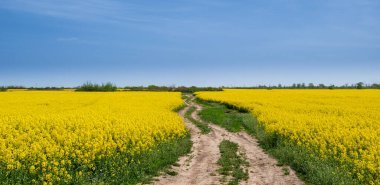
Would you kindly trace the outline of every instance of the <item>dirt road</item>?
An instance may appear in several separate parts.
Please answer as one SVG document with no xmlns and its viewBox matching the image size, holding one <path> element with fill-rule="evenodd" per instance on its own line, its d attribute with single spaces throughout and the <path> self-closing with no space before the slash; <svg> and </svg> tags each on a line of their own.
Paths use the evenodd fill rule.
<svg viewBox="0 0 380 185">
<path fill-rule="evenodd" d="M 154 185 L 203 185 L 222 184 L 220 181 L 221 175 L 220 177 L 217 171 L 218 167 L 217 162 L 220 156 L 219 149 L 218 147 L 223 138 L 239 144 L 240 152 L 244 153 L 247 160 L 250 164 L 248 168 L 249 178 L 247 181 L 243 181 L 239 184 L 259 184 L 257 185 L 265 184 L 292 185 L 290 184 L 298 185 L 304 183 L 295 175 L 294 171 L 289 168 L 289 174 L 285 175 L 283 168 L 276 165 L 277 161 L 266 154 L 259 146 L 257 140 L 244 132 L 236 133 L 232 133 L 214 124 L 209 124 L 209 127 L 213 130 L 208 134 L 201 134 L 199 129 L 193 125 L 190 121 L 186 119 L 184 115 L 188 109 L 192 106 L 196 107 L 196 111 L 193 112 L 191 116 L 195 119 L 200 120 L 197 113 L 203 108 L 194 102 L 194 97 L 192 97 L 189 102 L 186 102 L 186 107 L 179 113 L 184 120 L 191 133 L 191 137 L 193 144 L 192 150 L 190 154 L 181 158 L 178 163 L 177 167 L 173 166 L 173 170 L 178 173 L 176 176 L 164 175 L 157 178 L 157 181 L 153 182 Z"/>
</svg>

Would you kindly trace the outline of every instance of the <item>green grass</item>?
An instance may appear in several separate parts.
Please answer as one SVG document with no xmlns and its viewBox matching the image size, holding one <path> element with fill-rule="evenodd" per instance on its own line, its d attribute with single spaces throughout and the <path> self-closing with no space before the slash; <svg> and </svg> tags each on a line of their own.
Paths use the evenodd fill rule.
<svg viewBox="0 0 380 185">
<path fill-rule="evenodd" d="M 169 170 L 170 166 L 176 163 L 179 157 L 190 152 L 192 144 L 189 133 L 184 137 L 161 143 L 152 149 L 152 151 L 143 153 L 139 155 L 131 156 L 119 154 L 102 160 L 96 161 L 96 170 L 84 169 L 80 166 L 74 169 L 71 169 L 70 174 L 73 178 L 73 181 L 69 184 L 127 184 L 148 183 L 152 181 L 154 176 L 159 175 L 161 171 L 165 172 L 171 175 L 175 175 L 175 173 Z M 29 184 L 33 177 L 25 170 L 19 170 L 11 173 L 4 171 L 0 171 L 0 184 Z M 77 177 L 75 172 L 79 170 L 85 171 L 84 172 L 82 177 Z M 57 182 L 53 184 L 67 184 L 67 182 Z M 129 159 L 127 163 L 125 158 Z"/>
<path fill-rule="evenodd" d="M 197 99 L 196 102 L 202 105 L 204 108 L 200 113 L 200 117 L 204 120 L 214 123 L 223 127 L 232 132 L 238 132 L 242 130 L 255 137 L 259 140 L 260 146 L 270 154 L 276 158 L 281 165 L 290 165 L 304 181 L 309 184 L 360 184 L 355 178 L 349 175 L 351 167 L 347 166 L 345 169 L 339 168 L 342 166 L 338 162 L 330 158 L 324 159 L 320 158 L 317 153 L 312 152 L 300 146 L 294 144 L 281 137 L 275 133 L 269 133 L 265 132 L 264 126 L 258 122 L 252 114 L 241 109 L 237 110 L 233 109 L 233 106 L 227 106 L 227 105 L 214 102 L 209 102 Z"/>
<path fill-rule="evenodd" d="M 178 173 L 174 171 L 168 170 L 167 169 L 166 174 L 167 174 L 171 176 L 176 176 Z"/>
<path fill-rule="evenodd" d="M 182 109 L 186 107 L 186 103 L 185 105 L 186 101 L 188 103 L 190 100 L 190 94 L 185 93 L 181 93 L 181 98 L 182 98 L 184 102 L 183 104 L 179 106 L 174 108 L 172 111 L 177 112 L 177 113 L 182 110 Z"/>
<path fill-rule="evenodd" d="M 192 95 L 189 93 L 182 93 L 181 96 L 184 101 L 184 102 L 189 103 Z"/>
<path fill-rule="evenodd" d="M 196 126 L 200 129 L 202 134 L 206 134 L 210 132 L 211 130 L 206 123 L 201 122 L 197 120 L 192 117 L 191 118 L 191 114 L 197 109 L 194 107 L 190 107 L 186 113 L 185 114 L 185 118 L 187 118 L 189 120 Z"/>
<path fill-rule="evenodd" d="M 237 110 L 228 108 L 226 105 L 221 104 L 213 102 L 208 102 L 197 100 L 197 103 L 201 104 L 203 106 L 203 110 L 201 111 L 199 115 L 202 120 L 206 120 L 206 121 L 214 123 L 227 129 L 228 131 L 233 132 L 238 132 L 242 130 L 244 125 L 247 121 L 247 120 L 252 118 L 252 116 L 244 112 Z"/>
<path fill-rule="evenodd" d="M 219 163 L 220 167 L 217 171 L 224 177 L 221 181 L 225 181 L 226 177 L 229 176 L 231 177 L 228 184 L 231 185 L 238 185 L 239 181 L 248 179 L 248 172 L 243 167 L 248 165 L 248 163 L 243 156 L 242 156 L 238 154 L 238 150 L 239 146 L 235 143 L 227 140 L 224 140 L 220 143 L 219 148 L 221 155 L 220 159 L 218 161 L 218 165 Z"/>
<path fill-rule="evenodd" d="M 182 109 L 186 107 L 186 105 L 184 104 L 181 105 L 176 107 L 171 111 L 177 112 L 177 113 L 182 110 Z"/>
<path fill-rule="evenodd" d="M 290 171 L 288 167 L 283 167 L 282 169 L 284 173 L 284 175 L 289 175 L 290 173 Z"/>
</svg>

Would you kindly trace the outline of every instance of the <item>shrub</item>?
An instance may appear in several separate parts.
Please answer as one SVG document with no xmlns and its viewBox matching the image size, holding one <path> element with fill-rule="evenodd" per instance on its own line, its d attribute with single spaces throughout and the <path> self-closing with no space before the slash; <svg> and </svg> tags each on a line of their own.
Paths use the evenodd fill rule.
<svg viewBox="0 0 380 185">
<path fill-rule="evenodd" d="M 103 92 L 115 91 L 117 90 L 117 86 L 110 82 L 104 83 L 103 83 L 100 85 L 95 83 L 87 82 L 83 84 L 83 85 L 76 89 L 76 91 L 87 91 L 94 92 L 98 91 Z"/>
</svg>

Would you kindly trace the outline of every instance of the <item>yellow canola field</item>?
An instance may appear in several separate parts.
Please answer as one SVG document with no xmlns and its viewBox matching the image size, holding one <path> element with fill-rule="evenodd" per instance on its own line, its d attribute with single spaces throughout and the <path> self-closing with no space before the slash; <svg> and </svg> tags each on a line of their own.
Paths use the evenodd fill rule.
<svg viewBox="0 0 380 185">
<path fill-rule="evenodd" d="M 2 175 L 9 175 L 15 171 L 25 170 L 31 175 L 35 174 L 36 182 L 70 182 L 74 175 L 79 176 L 83 175 L 81 169 L 96 170 L 96 162 L 105 158 L 125 155 L 132 156 L 148 150 L 158 143 L 184 136 L 186 129 L 179 115 L 171 110 L 183 104 L 180 93 L 168 92 L 77 92 L 63 91 L 59 92 L 35 91 L 0 92 L 0 170 Z M 132 159 L 124 158 L 126 163 Z"/>
<path fill-rule="evenodd" d="M 353 166 L 351 174 L 360 181 L 373 184 L 380 184 L 380 90 L 252 90 L 228 89 L 220 92 L 200 92 L 196 95 L 202 99 L 216 101 L 226 103 L 245 108 L 250 110 L 260 123 L 264 125 L 266 132 L 278 134 L 286 140 L 316 152 L 323 158 L 327 157 L 331 157 L 342 163 L 341 168 L 347 168 L 346 164 Z"/>
</svg>

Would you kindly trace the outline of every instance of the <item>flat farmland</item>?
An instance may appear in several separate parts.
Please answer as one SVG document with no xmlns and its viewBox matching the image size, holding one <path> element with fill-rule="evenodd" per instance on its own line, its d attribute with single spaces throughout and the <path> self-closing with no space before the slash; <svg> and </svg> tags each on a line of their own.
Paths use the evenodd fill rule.
<svg viewBox="0 0 380 185">
<path fill-rule="evenodd" d="M 174 140 L 179 143 L 185 136 L 187 132 L 180 116 L 172 110 L 183 105 L 180 93 L 164 92 L 81 92 L 59 91 L 50 92 L 44 91 L 16 91 L 0 93 L 0 181 L 11 184 L 18 183 L 39 183 L 53 184 L 62 183 L 66 184 L 92 182 L 98 183 L 103 182 L 116 183 L 117 176 L 123 178 L 123 182 L 132 183 L 143 176 L 135 173 L 146 174 L 156 170 L 155 163 L 142 162 L 154 156 L 164 155 L 164 153 L 156 154 L 157 146 Z M 158 165 L 163 167 L 162 160 L 156 158 Z M 165 154 L 170 156 L 170 152 Z"/>
<path fill-rule="evenodd" d="M 369 184 L 380 184 L 380 113 L 380 91 L 376 90 L 252 90 L 228 89 L 220 92 L 201 92 L 197 93 L 197 97 L 204 100 L 218 102 L 240 109 L 246 110 L 252 113 L 264 130 L 264 134 L 272 145 L 283 145 L 301 147 L 311 157 L 315 157 L 322 162 L 326 161 L 338 163 L 331 168 L 338 168 L 331 171 L 335 172 L 344 173 L 349 177 L 352 177 L 354 182 Z M 303 167 L 303 160 L 294 166 L 301 168 Z M 320 172 L 326 169 L 319 169 Z"/>
</svg>

